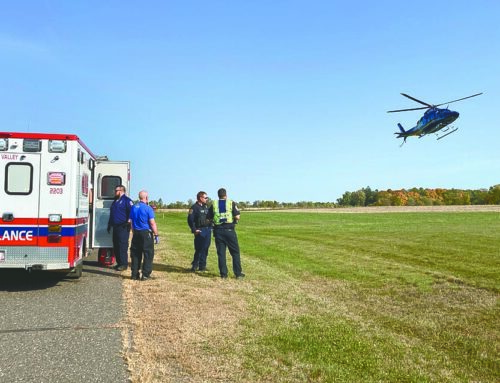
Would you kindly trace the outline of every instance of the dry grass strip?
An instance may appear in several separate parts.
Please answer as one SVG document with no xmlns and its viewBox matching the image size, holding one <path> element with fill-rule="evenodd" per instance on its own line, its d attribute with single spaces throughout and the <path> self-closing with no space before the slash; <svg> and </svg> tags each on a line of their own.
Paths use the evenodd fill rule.
<svg viewBox="0 0 500 383">
<path fill-rule="evenodd" d="M 234 381 L 234 371 L 238 371 L 239 363 L 235 351 L 239 346 L 233 342 L 232 336 L 238 333 L 239 322 L 245 315 L 245 302 L 239 298 L 241 289 L 245 289 L 244 285 L 233 279 L 221 280 L 216 273 L 205 274 L 193 274 L 177 268 L 177 272 L 154 271 L 154 279 L 146 281 L 132 281 L 128 275 L 124 276 L 123 285 L 126 310 L 128 334 L 125 334 L 125 356 L 128 363 L 132 382 L 217 382 Z M 165 268 L 157 265 L 155 269 Z M 170 253 L 167 259 L 173 259 Z"/>
</svg>

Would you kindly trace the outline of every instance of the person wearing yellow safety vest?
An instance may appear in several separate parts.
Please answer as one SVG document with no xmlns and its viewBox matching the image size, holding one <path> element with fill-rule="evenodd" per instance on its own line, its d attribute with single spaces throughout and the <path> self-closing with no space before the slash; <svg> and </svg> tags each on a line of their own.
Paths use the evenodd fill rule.
<svg viewBox="0 0 500 383">
<path fill-rule="evenodd" d="M 240 212 L 235 202 L 227 198 L 227 194 L 225 188 L 218 189 L 218 200 L 213 201 L 213 203 L 210 207 L 206 218 L 212 220 L 214 227 L 214 236 L 218 258 L 218 265 L 221 278 L 225 279 L 229 276 L 226 261 L 226 248 L 229 250 L 232 260 L 233 271 L 237 279 L 242 279 L 245 275 L 242 271 L 240 256 L 240 251 L 237 237 L 235 227 L 240 218 Z"/>
</svg>

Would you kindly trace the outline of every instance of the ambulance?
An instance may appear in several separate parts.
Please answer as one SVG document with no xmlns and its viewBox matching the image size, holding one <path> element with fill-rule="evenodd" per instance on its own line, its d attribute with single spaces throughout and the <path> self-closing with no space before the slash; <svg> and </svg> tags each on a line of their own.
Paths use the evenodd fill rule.
<svg viewBox="0 0 500 383">
<path fill-rule="evenodd" d="M 108 254 L 112 253 L 112 236 L 107 231 L 110 207 L 114 197 L 114 190 L 117 185 L 124 185 L 128 191 L 130 182 L 130 163 L 126 161 L 110 161 L 105 157 L 99 157 L 93 154 L 77 135 L 68 134 L 24 133 L 20 132 L 0 132 L 0 269 L 51 270 L 67 270 L 70 277 L 81 278 L 84 259 L 94 248 Z"/>
</svg>

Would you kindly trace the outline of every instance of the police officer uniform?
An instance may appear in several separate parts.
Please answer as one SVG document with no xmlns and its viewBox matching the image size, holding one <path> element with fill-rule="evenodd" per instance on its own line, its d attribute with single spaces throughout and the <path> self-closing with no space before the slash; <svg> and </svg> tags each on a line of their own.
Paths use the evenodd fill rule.
<svg viewBox="0 0 500 383">
<path fill-rule="evenodd" d="M 194 252 L 191 271 L 206 271 L 207 258 L 209 249 L 211 242 L 211 222 L 207 218 L 209 210 L 207 205 L 204 203 L 201 204 L 197 202 L 192 205 L 187 218 L 188 224 L 194 236 L 194 244 L 195 252 Z"/>
<path fill-rule="evenodd" d="M 142 269 L 142 279 L 145 280 L 150 278 L 153 270 L 154 244 L 153 233 L 150 226 L 150 220 L 155 218 L 153 209 L 146 202 L 140 201 L 133 206 L 130 214 L 133 230 L 133 235 L 130 248 L 131 252 L 131 265 L 132 279 L 139 279 L 139 269 Z"/>
<path fill-rule="evenodd" d="M 122 270 L 126 270 L 128 266 L 128 245 L 130 230 L 129 219 L 131 208 L 133 205 L 133 201 L 127 196 L 124 193 L 121 197 L 113 202 L 110 208 L 110 215 L 108 223 L 108 233 L 112 227 L 113 229 L 113 245 L 118 269 Z"/>
<path fill-rule="evenodd" d="M 237 279 L 245 276 L 242 271 L 240 256 L 240 252 L 238 240 L 235 229 L 236 219 L 233 217 L 241 215 L 237 207 L 236 203 L 228 199 L 220 199 L 211 204 L 207 218 L 212 220 L 214 225 L 214 236 L 218 258 L 218 264 L 221 277 L 225 279 L 229 276 L 226 261 L 226 247 L 232 258 L 233 271 Z"/>
</svg>

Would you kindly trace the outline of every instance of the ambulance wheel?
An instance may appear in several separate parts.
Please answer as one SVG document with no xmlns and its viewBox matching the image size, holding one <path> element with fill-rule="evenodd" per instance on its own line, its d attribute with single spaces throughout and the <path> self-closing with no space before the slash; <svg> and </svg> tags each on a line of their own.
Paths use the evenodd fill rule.
<svg viewBox="0 0 500 383">
<path fill-rule="evenodd" d="M 77 279 L 81 278 L 83 269 L 83 263 L 80 263 L 72 270 L 67 274 L 67 277 L 73 279 Z"/>
<path fill-rule="evenodd" d="M 82 257 L 86 257 L 89 256 L 90 252 L 90 250 L 87 250 L 87 244 L 85 239 L 83 243 L 83 248 L 81 250 L 81 255 Z"/>
</svg>

